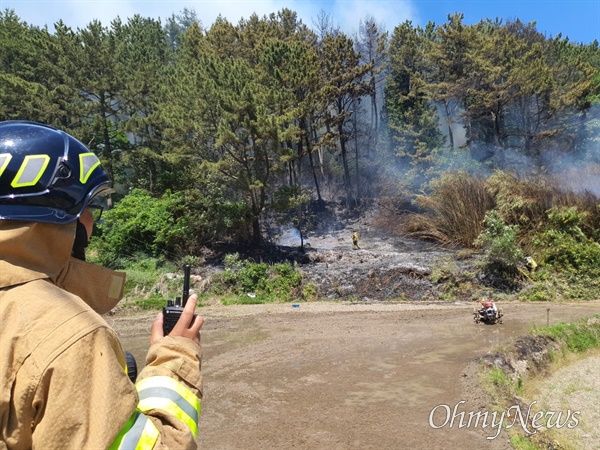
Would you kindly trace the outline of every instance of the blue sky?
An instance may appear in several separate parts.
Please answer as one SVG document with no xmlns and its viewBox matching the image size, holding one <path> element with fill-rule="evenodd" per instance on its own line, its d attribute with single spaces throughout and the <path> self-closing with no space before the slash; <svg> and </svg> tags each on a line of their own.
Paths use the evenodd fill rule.
<svg viewBox="0 0 600 450">
<path fill-rule="evenodd" d="M 590 43 L 595 39 L 600 40 L 600 0 L 456 0 L 452 1 L 436 0 L 241 0 L 234 1 L 226 0 L 142 0 L 0 0 L 0 10 L 13 9 L 21 19 L 32 25 L 41 26 L 47 25 L 51 31 L 55 22 L 61 19 L 72 28 L 84 27 L 95 18 L 107 25 L 117 16 L 124 20 L 137 13 L 145 17 L 160 18 L 163 22 L 174 13 L 180 13 L 184 7 L 193 8 L 205 27 L 210 26 L 219 13 L 235 24 L 255 12 L 261 16 L 287 7 L 297 12 L 302 21 L 310 27 L 321 11 L 327 12 L 344 31 L 350 34 L 356 31 L 360 20 L 371 17 L 391 32 L 395 26 L 406 20 L 412 20 L 413 24 L 423 26 L 430 20 L 438 24 L 446 22 L 448 13 L 462 12 L 468 25 L 485 18 L 519 19 L 525 22 L 536 21 L 538 30 L 550 37 L 560 33 L 575 42 Z"/>
</svg>

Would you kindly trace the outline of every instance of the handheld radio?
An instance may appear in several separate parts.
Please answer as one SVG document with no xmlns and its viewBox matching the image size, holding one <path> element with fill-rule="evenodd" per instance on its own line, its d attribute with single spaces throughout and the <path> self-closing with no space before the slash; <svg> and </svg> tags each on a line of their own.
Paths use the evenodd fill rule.
<svg viewBox="0 0 600 450">
<path fill-rule="evenodd" d="M 176 297 L 175 301 L 171 300 L 167 300 L 167 305 L 163 309 L 163 332 L 166 337 L 172 330 L 179 319 L 187 302 L 189 295 L 190 273 L 190 265 L 186 264 L 184 267 L 184 281 L 182 297 Z"/>
</svg>

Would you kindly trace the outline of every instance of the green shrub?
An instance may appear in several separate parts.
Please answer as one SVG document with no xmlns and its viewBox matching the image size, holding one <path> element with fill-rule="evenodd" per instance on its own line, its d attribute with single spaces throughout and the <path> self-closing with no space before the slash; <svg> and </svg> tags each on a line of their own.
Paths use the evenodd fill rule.
<svg viewBox="0 0 600 450">
<path fill-rule="evenodd" d="M 318 297 L 318 287 L 314 282 L 310 282 L 303 286 L 301 295 L 302 299 L 306 301 L 316 301 Z"/>
<path fill-rule="evenodd" d="M 155 272 L 151 272 L 136 270 L 126 270 L 126 276 L 125 291 L 124 295 L 127 297 L 132 294 L 138 296 L 142 296 L 149 292 L 157 283 L 157 275 Z"/>
<path fill-rule="evenodd" d="M 516 236 L 518 232 L 518 226 L 514 225 L 507 225 L 502 219 L 498 211 L 492 210 L 486 213 L 484 221 L 485 225 L 485 229 L 478 237 L 475 242 L 477 246 L 485 248 L 485 253 L 484 257 L 487 264 L 492 265 L 498 264 L 509 267 L 516 267 L 524 258 L 523 252 L 516 242 Z"/>
<path fill-rule="evenodd" d="M 259 304 L 270 303 L 271 299 L 263 295 L 254 295 L 242 294 L 238 295 L 230 294 L 224 295 L 221 300 L 221 303 L 226 306 L 236 304 Z"/>
<path fill-rule="evenodd" d="M 255 303 L 262 303 L 276 301 L 289 301 L 294 297 L 302 282 L 302 274 L 296 266 L 287 262 L 271 265 L 264 263 L 255 263 L 248 260 L 240 260 L 238 253 L 227 255 L 224 259 L 224 271 L 212 276 L 212 289 L 215 294 L 228 296 L 223 300 L 226 304 L 231 302 L 248 304 Z M 238 299 L 231 299 L 231 293 Z"/>
<path fill-rule="evenodd" d="M 137 299 L 133 301 L 133 306 L 145 310 L 160 310 L 165 306 L 166 302 L 165 298 L 158 294 L 152 294 L 146 298 Z"/>
<path fill-rule="evenodd" d="M 180 194 L 167 192 L 160 198 L 154 198 L 147 191 L 140 189 L 134 189 L 131 193 L 118 202 L 113 209 L 106 211 L 103 216 L 103 221 L 97 225 L 99 235 L 93 238 L 89 245 L 97 252 L 97 258 L 101 264 L 113 267 L 115 262 L 123 259 L 132 258 L 136 254 L 142 253 L 154 257 L 165 255 L 175 256 L 178 249 L 185 242 L 191 239 L 184 222 L 177 220 L 177 212 L 184 202 Z"/>
<path fill-rule="evenodd" d="M 224 260 L 224 265 L 225 269 L 236 270 L 237 270 L 241 269 L 243 265 L 242 261 L 241 261 L 238 253 L 232 253 L 234 254 L 229 254 L 225 255 Z"/>
<path fill-rule="evenodd" d="M 557 296 L 556 291 L 549 282 L 536 282 L 536 283 L 521 293 L 520 292 L 519 299 L 527 301 L 550 301 L 555 300 Z"/>
<path fill-rule="evenodd" d="M 247 292 L 264 291 L 266 287 L 267 277 L 267 272 L 269 268 L 268 264 L 264 263 L 253 263 L 245 261 L 242 267 L 237 274 L 237 282 L 240 293 Z"/>
<path fill-rule="evenodd" d="M 585 275 L 590 278 L 596 278 L 600 276 L 600 244 L 587 237 L 580 228 L 587 216 L 586 212 L 580 212 L 574 207 L 562 208 L 552 208 L 548 213 L 548 224 L 546 230 L 533 242 L 536 248 L 542 256 L 544 263 L 558 270 L 567 272 L 572 275 Z"/>
</svg>

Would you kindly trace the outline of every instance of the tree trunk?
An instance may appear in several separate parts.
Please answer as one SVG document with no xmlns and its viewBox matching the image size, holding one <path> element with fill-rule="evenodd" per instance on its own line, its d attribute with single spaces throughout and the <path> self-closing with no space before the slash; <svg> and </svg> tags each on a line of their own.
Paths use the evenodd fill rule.
<svg viewBox="0 0 600 450">
<path fill-rule="evenodd" d="M 256 245 L 260 245 L 262 241 L 262 238 L 260 230 L 260 222 L 259 217 L 255 216 L 252 220 L 253 240 Z"/>
<path fill-rule="evenodd" d="M 360 186 L 359 173 L 359 161 L 358 138 L 358 133 L 357 114 L 353 114 L 354 130 L 355 157 L 356 184 L 356 189 L 355 206 L 358 206 L 359 199 L 361 198 Z"/>
<path fill-rule="evenodd" d="M 338 129 L 341 152 L 342 159 L 344 171 L 344 185 L 346 193 L 346 205 L 349 210 L 349 204 L 352 199 L 352 185 L 350 177 L 349 168 L 347 158 L 347 151 L 345 138 L 343 136 L 343 126 L 339 123 Z"/>
<path fill-rule="evenodd" d="M 300 122 L 300 127 L 303 133 L 304 138 L 309 159 L 310 168 L 312 173 L 315 186 L 317 193 L 318 200 L 319 206 L 323 206 L 323 201 L 321 195 L 316 169 L 314 162 L 311 145 L 310 143 L 309 132 L 307 129 L 306 120 L 302 119 Z"/>
<path fill-rule="evenodd" d="M 444 104 L 446 116 L 446 120 L 448 129 L 448 137 L 449 141 L 450 149 L 454 149 L 455 147 L 452 128 L 452 123 L 451 112 L 450 112 L 448 100 L 444 100 Z"/>
<path fill-rule="evenodd" d="M 316 168 L 314 162 L 313 155 L 310 146 L 308 135 L 305 136 L 306 141 L 311 171 L 312 172 L 318 199 L 319 206 L 323 206 L 323 200 L 321 195 L 320 188 L 318 180 Z"/>
<path fill-rule="evenodd" d="M 322 147 L 319 147 L 317 151 L 319 162 L 319 170 L 321 174 L 322 180 L 325 180 L 324 166 L 323 153 Z M 313 128 L 312 130 L 314 141 L 317 141 L 318 139 L 316 130 Z"/>
<path fill-rule="evenodd" d="M 103 163 L 103 167 L 112 181 L 114 179 L 113 174 L 112 151 L 109 132 L 108 128 L 107 111 L 106 98 L 103 92 L 100 96 L 100 104 L 102 120 L 102 125 L 103 141 L 104 147 L 102 153 L 105 160 Z"/>
</svg>

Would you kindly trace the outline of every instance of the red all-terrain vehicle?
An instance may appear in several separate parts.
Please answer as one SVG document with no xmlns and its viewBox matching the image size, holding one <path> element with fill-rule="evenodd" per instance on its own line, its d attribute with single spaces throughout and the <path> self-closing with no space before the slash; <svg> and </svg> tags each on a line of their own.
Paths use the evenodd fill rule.
<svg viewBox="0 0 600 450">
<path fill-rule="evenodd" d="M 503 312 L 501 308 L 499 310 L 496 306 L 492 298 L 483 298 L 478 300 L 479 307 L 474 309 L 473 313 L 475 323 L 480 323 L 482 322 L 491 324 L 502 323 Z"/>
</svg>

